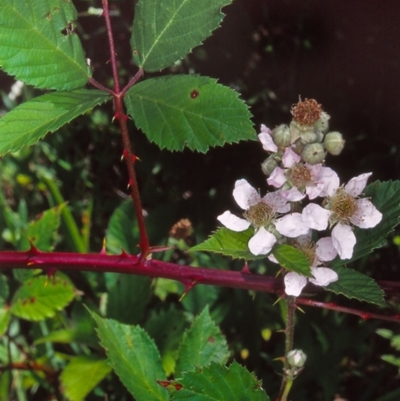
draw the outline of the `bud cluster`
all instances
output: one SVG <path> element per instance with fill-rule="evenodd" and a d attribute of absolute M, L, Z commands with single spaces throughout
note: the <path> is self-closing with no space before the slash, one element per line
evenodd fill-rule
<path fill-rule="evenodd" d="M 312 165 L 324 162 L 327 153 L 334 155 L 339 155 L 343 149 L 345 142 L 340 132 L 329 132 L 329 121 L 330 117 L 314 99 L 307 99 L 294 105 L 291 110 L 293 118 L 289 125 L 282 124 L 269 131 L 264 125 L 262 131 L 267 132 L 271 135 L 272 143 L 266 150 L 274 153 L 262 163 L 262 169 L 265 175 L 269 175 L 277 165 L 279 161 L 282 157 L 286 148 L 291 147 L 294 152 L 300 156 L 302 161 Z"/>

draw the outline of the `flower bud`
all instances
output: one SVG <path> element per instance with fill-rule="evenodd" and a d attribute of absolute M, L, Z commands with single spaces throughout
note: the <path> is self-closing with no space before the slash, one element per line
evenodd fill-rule
<path fill-rule="evenodd" d="M 317 141 L 317 135 L 313 130 L 309 130 L 304 132 L 301 134 L 301 140 L 303 144 L 313 143 Z"/>
<path fill-rule="evenodd" d="M 302 160 L 312 165 L 314 165 L 320 163 L 324 160 L 325 156 L 325 152 L 322 144 L 318 143 L 314 143 L 310 144 L 306 144 L 301 154 Z"/>
<path fill-rule="evenodd" d="M 300 138 L 301 133 L 301 129 L 299 125 L 294 121 L 291 121 L 290 125 L 291 143 L 293 144 L 296 140 Z"/>
<path fill-rule="evenodd" d="M 299 368 L 303 367 L 306 361 L 307 357 L 305 353 L 301 350 L 297 350 L 295 349 L 290 351 L 289 351 L 287 355 L 286 354 L 287 361 L 292 368 Z"/>
<path fill-rule="evenodd" d="M 288 147 L 291 143 L 291 137 L 290 130 L 288 126 L 284 124 L 282 124 L 272 130 L 272 134 L 274 142 L 279 148 Z"/>
<path fill-rule="evenodd" d="M 325 148 L 330 154 L 335 155 L 339 155 L 343 149 L 345 142 L 341 133 L 337 132 L 331 132 L 326 135 L 324 142 Z"/>
<path fill-rule="evenodd" d="M 270 155 L 261 165 L 261 166 L 263 173 L 267 176 L 269 176 L 272 172 L 278 165 L 278 163 L 274 157 L 274 155 Z"/>
<path fill-rule="evenodd" d="M 329 127 L 329 123 L 330 115 L 325 112 L 322 112 L 319 119 L 318 120 L 315 124 L 314 127 L 315 130 L 325 133 L 328 131 Z"/>

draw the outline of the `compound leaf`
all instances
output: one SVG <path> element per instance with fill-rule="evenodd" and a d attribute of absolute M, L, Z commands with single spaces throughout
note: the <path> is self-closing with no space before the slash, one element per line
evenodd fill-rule
<path fill-rule="evenodd" d="M 91 109 L 95 106 L 104 102 L 111 97 L 108 93 L 97 90 L 78 89 L 70 92 L 58 92 L 42 95 L 20 105 L 8 113 L 0 119 L 0 155 L 17 151 L 23 146 L 29 146 L 33 144 L 43 137 L 47 133 L 55 131 L 68 122 Z"/>
<path fill-rule="evenodd" d="M 58 273 L 52 277 L 48 277 L 44 275 L 32 277 L 26 280 L 16 292 L 12 301 L 10 310 L 15 316 L 32 321 L 40 321 L 54 316 L 58 310 L 61 310 L 71 302 L 75 295 L 74 288 L 70 280 L 64 275 Z"/>
<path fill-rule="evenodd" d="M 0 65 L 6 72 L 27 83 L 40 88 L 63 90 L 69 90 L 84 86 L 88 82 L 89 72 L 80 41 L 74 30 L 77 12 L 71 0 L 9 0 L 0 2 Z"/>
<path fill-rule="evenodd" d="M 257 139 L 250 119 L 251 115 L 245 103 L 238 98 L 238 93 L 231 89 L 217 83 L 215 79 L 193 75 L 176 75 L 149 79 L 133 86 L 128 92 L 125 101 L 129 113 L 133 118 L 137 127 L 143 130 L 150 141 L 154 142 L 161 148 L 165 148 L 169 150 L 182 150 L 185 146 L 192 150 L 206 152 L 209 147 L 218 146 L 243 140 Z"/>
<path fill-rule="evenodd" d="M 210 316 L 208 305 L 199 316 L 197 316 L 190 328 L 185 331 L 181 345 L 179 349 L 179 356 L 176 365 L 175 376 L 181 376 L 183 371 L 194 371 L 196 367 L 209 365 L 212 361 L 222 364 L 226 362 L 229 356 L 229 352 L 226 341 L 219 329 Z"/>
<path fill-rule="evenodd" d="M 209 36 L 213 30 L 219 27 L 224 15 L 220 10 L 224 6 L 232 2 L 230 0 L 139 0 L 136 6 L 132 31 L 131 44 L 133 51 L 133 59 L 137 65 L 147 71 L 156 71 L 169 66 L 183 57 L 194 47 L 201 44 L 203 40 Z"/>
<path fill-rule="evenodd" d="M 135 327 L 122 324 L 110 319 L 104 319 L 93 313 L 91 313 L 98 326 L 98 334 L 101 340 L 101 344 L 106 350 L 108 358 L 112 367 L 128 390 L 134 397 L 136 401 L 167 401 L 169 398 L 167 391 L 158 385 L 157 380 L 165 380 L 165 373 L 162 368 L 161 360 L 159 352 L 154 342 L 144 330 L 138 326 Z"/>
<path fill-rule="evenodd" d="M 384 296 L 384 292 L 374 280 L 367 276 L 353 269 L 342 267 L 335 268 L 335 269 L 339 276 L 339 280 L 324 288 L 337 294 L 341 294 L 349 298 L 354 298 L 360 301 L 376 304 L 381 306 L 385 306 Z"/>
<path fill-rule="evenodd" d="M 171 385 L 166 388 L 172 389 L 172 400 L 211 401 L 241 400 L 252 401 L 269 401 L 270 399 L 261 386 L 261 382 L 252 374 L 236 362 L 234 362 L 228 367 L 223 366 L 213 363 L 208 367 L 200 369 L 195 372 L 188 372 L 184 374 L 182 379 L 171 381 Z"/>

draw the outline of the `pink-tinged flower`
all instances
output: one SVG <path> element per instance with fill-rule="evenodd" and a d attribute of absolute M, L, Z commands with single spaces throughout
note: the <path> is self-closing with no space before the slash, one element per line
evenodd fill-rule
<path fill-rule="evenodd" d="M 249 249 L 254 255 L 263 255 L 269 253 L 276 242 L 276 237 L 271 231 L 279 232 L 284 235 L 280 230 L 274 226 L 276 219 L 280 213 L 286 213 L 291 209 L 288 201 L 281 197 L 278 192 L 267 193 L 262 199 L 259 194 L 245 179 L 236 181 L 233 193 L 234 198 L 238 205 L 245 211 L 242 218 L 236 216 L 229 211 L 225 211 L 222 215 L 218 216 L 218 220 L 227 228 L 237 232 L 243 231 L 252 226 L 255 228 L 255 233 L 248 243 Z M 296 226 L 298 219 L 295 221 L 289 218 L 279 222 L 279 225 L 282 231 L 289 231 L 294 232 L 293 226 Z M 303 224 L 298 232 L 302 232 L 309 229 Z"/>
<path fill-rule="evenodd" d="M 327 196 L 325 208 L 312 204 L 307 205 L 303 210 L 303 222 L 312 229 L 323 230 L 327 228 L 328 224 L 334 227 L 332 231 L 332 242 L 341 259 L 350 259 L 353 254 L 353 250 L 356 243 L 356 238 L 353 232 L 352 225 L 362 228 L 371 228 L 376 226 L 382 219 L 382 215 L 369 200 L 365 198 L 359 199 L 358 197 L 366 186 L 368 178 L 372 173 L 364 173 L 350 180 L 346 186 L 330 185 L 325 187 L 325 191 Z"/>
<path fill-rule="evenodd" d="M 263 147 L 263 149 L 269 152 L 273 152 L 274 153 L 278 151 L 278 147 L 277 146 L 274 142 L 271 133 L 272 131 L 267 127 L 263 124 L 261 126 L 261 132 L 258 136 L 259 139 Z"/>
<path fill-rule="evenodd" d="M 273 170 L 270 176 L 267 180 L 268 184 L 278 188 L 282 188 L 281 195 L 289 201 L 298 201 L 308 196 L 310 200 L 320 196 L 326 196 L 326 193 L 333 184 L 339 186 L 339 179 L 336 173 L 331 169 L 327 167 L 323 167 L 322 164 L 311 165 L 307 163 L 300 162 L 301 157 L 294 152 L 291 148 L 287 148 L 282 158 L 282 162 L 284 169 L 277 167 Z"/>
<path fill-rule="evenodd" d="M 299 296 L 306 285 L 308 281 L 317 286 L 326 286 L 338 280 L 338 274 L 333 270 L 326 267 L 317 267 L 324 262 L 332 260 L 336 257 L 336 251 L 333 245 L 330 237 L 322 238 L 314 245 L 310 240 L 310 236 L 308 235 L 297 239 L 298 242 L 297 247 L 303 252 L 310 262 L 311 266 L 310 269 L 313 277 L 308 278 L 295 272 L 290 272 L 285 275 L 284 280 L 286 294 L 295 297 Z"/>

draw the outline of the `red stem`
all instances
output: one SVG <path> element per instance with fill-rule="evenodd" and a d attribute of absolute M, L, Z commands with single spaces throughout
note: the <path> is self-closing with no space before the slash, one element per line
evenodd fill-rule
<path fill-rule="evenodd" d="M 0 252 L 0 270 L 11 268 L 36 269 L 43 269 L 50 274 L 55 270 L 109 272 L 140 275 L 155 278 L 161 277 L 178 281 L 184 284 L 187 291 L 199 284 L 220 286 L 273 293 L 284 297 L 283 279 L 250 273 L 246 271 L 231 271 L 209 268 L 198 268 L 156 260 L 143 260 L 140 256 L 130 255 L 124 252 L 120 255 L 65 253 L 51 253 L 41 252 L 32 247 L 30 251 L 22 252 L 8 251 Z M 329 309 L 356 315 L 366 319 L 370 318 L 400 322 L 400 315 L 389 316 L 381 314 L 365 312 L 350 308 L 342 307 L 333 303 L 326 303 L 304 298 L 297 298 L 295 303 L 316 307 Z M 387 288 L 392 287 L 392 294 L 398 294 L 395 281 L 391 287 L 389 282 L 385 282 Z M 307 293 L 319 292 L 318 288 L 309 287 Z"/>
<path fill-rule="evenodd" d="M 126 92 L 142 75 L 143 71 L 139 70 L 137 74 L 133 77 L 121 93 L 118 73 L 116 56 L 108 4 L 108 0 L 102 0 L 103 8 L 103 15 L 105 19 L 111 56 L 110 57 L 114 82 L 114 95 L 115 116 L 119 123 L 123 142 L 124 152 L 129 178 L 130 194 L 134 202 L 135 212 L 138 224 L 140 236 L 140 240 L 141 258 L 145 258 L 150 252 L 150 247 L 142 209 L 140 194 L 138 189 L 136 173 L 134 167 L 134 160 L 131 143 L 129 137 L 127 125 L 127 121 L 128 117 L 125 113 L 123 105 L 123 98 Z M 95 80 L 92 84 L 96 83 L 94 86 L 99 87 L 96 82 Z"/>

